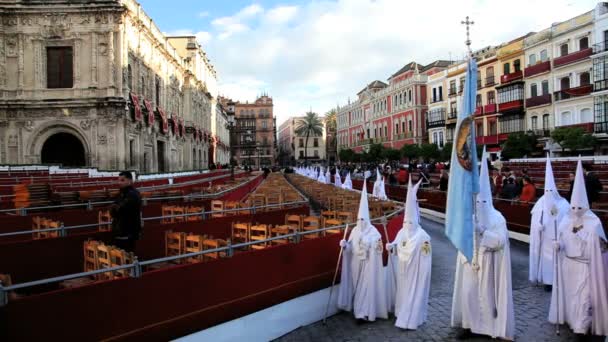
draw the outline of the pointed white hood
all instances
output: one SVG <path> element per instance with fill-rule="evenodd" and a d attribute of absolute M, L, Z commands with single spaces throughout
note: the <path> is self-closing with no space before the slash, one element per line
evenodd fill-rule
<path fill-rule="evenodd" d="M 363 185 L 357 217 L 357 223 L 361 228 L 361 233 L 364 234 L 368 230 L 370 225 L 371 225 L 369 213 L 368 196 L 366 186 L 366 180 L 364 180 Z"/>
<path fill-rule="evenodd" d="M 561 197 L 556 186 L 549 156 L 547 154 L 545 175 L 544 192 L 544 204 L 544 210 L 548 213 L 556 211 L 556 206 Z"/>
<path fill-rule="evenodd" d="M 329 170 L 329 166 L 326 170 L 325 175 L 325 183 L 327 184 L 331 183 L 331 175 Z"/>
<path fill-rule="evenodd" d="M 590 208 L 589 204 L 585 185 L 584 174 L 581 160 L 579 159 L 577 166 L 571 198 L 570 203 L 570 209 L 572 214 L 576 217 L 582 217 Z"/>
<path fill-rule="evenodd" d="M 352 190 L 352 181 L 350 176 L 350 172 L 348 172 L 344 182 L 342 186 L 343 189 Z"/>
<path fill-rule="evenodd" d="M 410 236 L 415 232 L 420 223 L 420 219 L 419 208 L 417 198 L 417 192 L 419 187 L 421 183 L 421 180 L 415 185 L 412 184 L 411 175 L 408 182 L 408 188 L 406 198 L 404 218 L 402 227 L 406 230 L 407 235 Z"/>
<path fill-rule="evenodd" d="M 334 182 L 335 186 L 341 188 L 342 186 L 341 178 L 339 169 L 337 167 L 336 169 Z"/>
<path fill-rule="evenodd" d="M 491 219 L 494 209 L 492 200 L 492 196 L 489 176 L 489 172 L 487 163 L 487 159 L 484 157 L 481 161 L 481 168 L 479 177 L 480 185 L 480 191 L 477 196 L 476 203 L 476 210 L 477 216 L 479 223 L 487 227 L 492 224 Z"/>

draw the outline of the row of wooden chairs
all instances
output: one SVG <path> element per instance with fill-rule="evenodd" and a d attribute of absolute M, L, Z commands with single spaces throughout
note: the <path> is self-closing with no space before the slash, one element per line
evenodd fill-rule
<path fill-rule="evenodd" d="M 60 228 L 63 224 L 62 222 L 42 217 L 38 216 L 32 217 L 32 221 L 33 239 L 41 239 L 56 238 L 60 236 L 60 232 L 56 230 L 57 231 L 39 231 L 42 230 L 57 228 Z"/>
<path fill-rule="evenodd" d="M 125 251 L 112 245 L 106 245 L 102 242 L 88 239 L 90 240 L 84 241 L 84 271 L 86 272 L 119 266 L 133 263 L 135 258 L 133 253 Z M 100 280 L 108 280 L 122 278 L 130 276 L 130 270 L 125 269 L 110 272 L 100 273 L 96 275 L 95 279 Z"/>
<path fill-rule="evenodd" d="M 162 217 L 161 224 L 167 224 L 179 222 L 196 222 L 202 220 L 201 214 L 204 208 L 200 206 L 183 206 L 167 205 L 163 205 L 161 208 Z"/>
<path fill-rule="evenodd" d="M 165 231 L 165 256 L 172 256 L 198 252 L 201 252 L 205 250 L 218 248 L 228 245 L 228 240 L 216 239 L 209 236 L 182 232 Z M 215 260 L 226 256 L 226 252 L 213 252 L 183 259 L 179 259 L 174 263 L 194 263 L 211 260 Z"/>

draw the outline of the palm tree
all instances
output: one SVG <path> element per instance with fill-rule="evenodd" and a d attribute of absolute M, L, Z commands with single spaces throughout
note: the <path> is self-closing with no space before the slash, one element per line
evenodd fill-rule
<path fill-rule="evenodd" d="M 336 117 L 337 113 L 336 109 L 332 109 L 325 113 L 324 121 L 326 130 L 326 135 L 327 139 L 326 142 L 326 146 L 327 160 L 330 161 L 331 157 L 337 158 L 337 139 L 336 135 L 337 127 Z"/>
<path fill-rule="evenodd" d="M 305 164 L 307 164 L 307 151 L 308 141 L 310 136 L 321 136 L 323 133 L 323 125 L 317 114 L 313 112 L 307 112 L 305 117 L 298 119 L 297 125 L 295 131 L 296 134 L 300 136 L 304 135 L 305 137 L 304 154 Z"/>

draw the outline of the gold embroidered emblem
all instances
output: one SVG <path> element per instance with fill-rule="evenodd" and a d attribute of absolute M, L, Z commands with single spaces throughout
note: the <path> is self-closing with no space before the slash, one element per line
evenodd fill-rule
<path fill-rule="evenodd" d="M 430 255 L 431 251 L 431 245 L 429 241 L 425 241 L 422 246 L 422 251 L 423 255 Z"/>

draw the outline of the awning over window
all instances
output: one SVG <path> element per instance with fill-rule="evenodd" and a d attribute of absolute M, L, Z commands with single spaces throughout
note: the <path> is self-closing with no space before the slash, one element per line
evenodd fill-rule
<path fill-rule="evenodd" d="M 174 113 L 172 113 L 172 117 L 173 127 L 173 135 L 177 137 L 179 133 L 179 125 L 177 117 L 178 116 Z"/>
<path fill-rule="evenodd" d="M 158 110 L 161 116 L 162 123 L 161 127 L 161 131 L 163 134 L 167 134 L 169 131 L 169 126 L 168 119 L 166 114 L 162 108 L 158 107 Z"/>
<path fill-rule="evenodd" d="M 148 100 L 144 99 L 143 101 L 146 108 L 148 112 L 147 121 L 150 126 L 153 126 L 155 121 L 154 112 L 152 104 Z"/>

